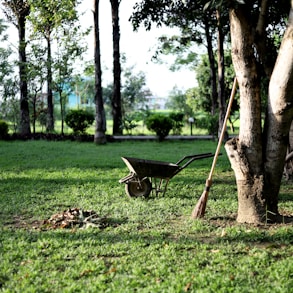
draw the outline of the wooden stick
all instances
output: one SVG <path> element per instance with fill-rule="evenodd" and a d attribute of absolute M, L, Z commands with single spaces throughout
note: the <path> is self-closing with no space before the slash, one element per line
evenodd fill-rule
<path fill-rule="evenodd" d="M 206 205 L 210 188 L 212 184 L 212 177 L 214 172 L 218 157 L 220 152 L 221 146 L 226 129 L 227 121 L 229 117 L 236 91 L 237 81 L 236 77 L 235 76 L 229 102 L 224 120 L 220 136 L 216 150 L 211 168 L 209 175 L 206 181 L 205 188 L 203 192 L 192 213 L 191 218 L 194 218 L 192 219 L 203 217 L 205 213 Z"/>

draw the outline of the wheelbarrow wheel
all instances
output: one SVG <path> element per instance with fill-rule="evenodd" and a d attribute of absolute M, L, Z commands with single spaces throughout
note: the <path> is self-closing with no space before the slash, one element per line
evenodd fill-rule
<path fill-rule="evenodd" d="M 131 181 L 126 184 L 125 187 L 126 194 L 130 197 L 148 197 L 152 189 L 152 185 L 149 179 L 147 178 L 139 182 L 135 181 Z"/>

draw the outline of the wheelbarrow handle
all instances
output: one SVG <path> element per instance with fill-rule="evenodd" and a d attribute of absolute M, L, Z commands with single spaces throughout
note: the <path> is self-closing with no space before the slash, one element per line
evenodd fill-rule
<path fill-rule="evenodd" d="M 213 153 L 203 153 L 205 154 L 193 155 L 186 156 L 177 162 L 177 166 L 178 165 L 184 161 L 185 159 L 189 159 L 186 163 L 179 167 L 173 176 L 174 176 L 179 173 L 179 172 L 185 168 L 195 160 L 211 157 L 215 156 L 214 155 Z M 219 155 L 221 155 L 220 153 Z"/>
<path fill-rule="evenodd" d="M 213 154 L 211 153 L 202 153 L 204 154 L 191 155 L 187 155 L 180 159 L 176 164 L 177 165 L 178 165 L 184 161 L 184 160 L 189 159 L 190 159 L 186 164 L 188 163 L 189 164 L 184 167 L 188 166 L 192 161 L 193 161 L 197 159 L 199 159 L 213 156 Z"/>

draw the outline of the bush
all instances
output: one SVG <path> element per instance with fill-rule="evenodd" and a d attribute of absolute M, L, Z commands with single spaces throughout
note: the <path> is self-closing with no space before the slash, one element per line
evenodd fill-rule
<path fill-rule="evenodd" d="M 196 119 L 196 126 L 199 128 L 206 129 L 208 130 L 208 134 L 217 136 L 218 128 L 218 115 L 213 115 L 205 114 L 207 115 L 202 115 L 201 117 Z"/>
<path fill-rule="evenodd" d="M 65 118 L 65 123 L 72 129 L 75 134 L 84 134 L 86 130 L 94 121 L 94 114 L 91 113 L 87 111 L 80 109 L 76 109 L 78 110 L 70 110 L 67 114 Z"/>
<path fill-rule="evenodd" d="M 3 139 L 7 137 L 8 135 L 8 130 L 9 128 L 8 123 L 3 120 L 0 120 L 0 139 Z"/>
<path fill-rule="evenodd" d="M 133 114 L 127 114 L 129 115 L 125 115 L 123 119 L 123 129 L 125 129 L 129 135 L 130 133 L 131 135 L 132 130 L 138 126 L 136 117 L 135 116 L 137 115 Z"/>
<path fill-rule="evenodd" d="M 146 125 L 148 129 L 148 130 L 153 131 L 155 132 L 161 142 L 167 135 L 168 135 L 173 126 L 173 122 L 171 118 L 162 114 L 151 114 L 146 120 Z"/>
<path fill-rule="evenodd" d="M 176 135 L 180 135 L 182 131 L 182 127 L 184 126 L 184 120 L 183 122 L 184 117 L 184 113 L 176 112 L 171 112 L 169 116 L 173 121 L 173 127 L 172 129 L 174 134 Z"/>

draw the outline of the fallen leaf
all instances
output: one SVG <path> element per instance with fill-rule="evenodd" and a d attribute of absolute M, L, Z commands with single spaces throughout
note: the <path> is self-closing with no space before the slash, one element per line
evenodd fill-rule
<path fill-rule="evenodd" d="M 192 283 L 191 282 L 187 283 L 187 284 L 184 288 L 184 292 L 186 292 L 190 290 L 192 285 Z"/>

